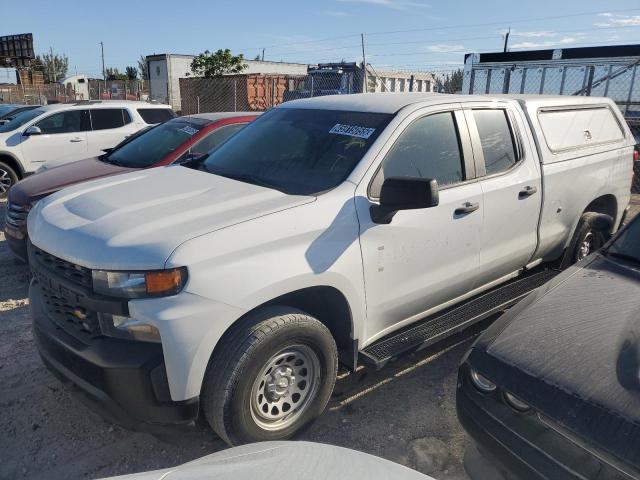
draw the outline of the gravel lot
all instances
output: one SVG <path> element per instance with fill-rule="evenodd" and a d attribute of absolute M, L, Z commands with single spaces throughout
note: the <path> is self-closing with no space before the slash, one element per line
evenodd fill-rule
<path fill-rule="evenodd" d="M 104 421 L 83 405 L 42 366 L 32 340 L 27 294 L 29 276 L 27 267 L 12 258 L 1 231 L 0 234 L 0 479 L 67 479 L 104 477 L 172 466 L 227 448 L 213 433 L 199 425 L 187 434 L 157 438 L 148 434 L 128 431 Z M 455 415 L 455 392 L 457 364 L 477 332 L 469 332 L 462 338 L 455 339 L 435 351 L 426 351 L 405 357 L 379 372 L 363 369 L 338 381 L 334 396 L 325 414 L 303 434 L 301 439 L 339 445 L 377 455 L 429 474 L 438 479 L 466 479 L 461 461 L 466 439 Z M 632 216 L 640 211 L 640 196 L 633 196 Z M 4 204 L 0 203 L 0 219 L 4 219 Z"/>
<path fill-rule="evenodd" d="M 32 340 L 27 293 L 29 276 L 27 267 L 13 258 L 0 231 L 0 479 L 33 478 L 47 480 L 104 477 L 172 466 L 224 449 L 226 445 L 206 428 L 197 425 L 189 434 L 159 438 L 145 433 L 131 432 L 106 422 L 87 408 L 43 367 Z M 454 341 L 438 352 L 428 351 L 405 357 L 378 372 L 366 368 L 339 380 L 334 397 L 324 415 L 303 434 L 300 439 L 340 445 L 380 456 L 404 464 L 440 479 L 466 479 L 461 460 L 464 451 L 465 435 L 457 420 L 455 412 L 455 392 L 457 363 L 471 342 L 472 333 Z M 4 203 L 0 203 L 0 222 L 4 221 Z"/>

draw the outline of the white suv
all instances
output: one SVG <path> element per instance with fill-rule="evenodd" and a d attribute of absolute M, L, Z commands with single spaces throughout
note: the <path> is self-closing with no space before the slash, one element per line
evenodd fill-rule
<path fill-rule="evenodd" d="M 57 164 L 99 155 L 102 150 L 113 147 L 130 135 L 147 126 L 163 122 L 176 116 L 169 106 L 136 101 L 84 101 L 71 104 L 58 104 L 40 107 L 19 113 L 8 122 L 0 125 L 0 198 L 4 197 L 11 186 L 25 175 L 34 172 L 48 161 L 55 161 Z"/>

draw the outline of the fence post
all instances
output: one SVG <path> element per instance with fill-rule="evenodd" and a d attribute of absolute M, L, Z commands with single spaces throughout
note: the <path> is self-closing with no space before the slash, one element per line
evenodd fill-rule
<path fill-rule="evenodd" d="M 311 75 L 311 84 L 310 97 L 313 97 L 314 89 L 314 75 Z"/>
<path fill-rule="evenodd" d="M 596 66 L 590 66 L 589 69 L 588 77 L 587 81 L 587 85 L 585 89 L 584 95 L 587 96 L 591 96 L 591 93 L 595 71 Z"/>
<path fill-rule="evenodd" d="M 234 77 L 234 112 L 237 112 L 237 78 Z"/>
<path fill-rule="evenodd" d="M 197 103 L 197 112 L 199 115 L 200 111 L 200 97 L 198 96 L 196 97 Z"/>
<path fill-rule="evenodd" d="M 413 92 L 414 82 L 415 76 L 412 74 L 410 77 L 409 88 L 409 92 Z"/>
<path fill-rule="evenodd" d="M 637 79 L 637 77 L 638 65 L 636 64 L 633 68 L 632 76 L 630 84 L 629 91 L 627 99 L 627 103 L 625 106 L 624 114 L 627 115 L 630 105 L 632 99 L 632 95 L 634 90 L 634 86 Z"/>
<path fill-rule="evenodd" d="M 271 107 L 275 106 L 275 80 L 273 77 L 271 80 Z"/>

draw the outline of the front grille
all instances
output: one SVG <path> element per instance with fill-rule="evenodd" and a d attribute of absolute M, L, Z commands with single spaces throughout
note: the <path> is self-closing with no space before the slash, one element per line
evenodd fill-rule
<path fill-rule="evenodd" d="M 44 308 L 50 320 L 56 325 L 64 330 L 71 335 L 84 342 L 88 342 L 95 338 L 102 336 L 99 321 L 98 314 L 62 297 L 52 290 L 41 284 Z"/>
<path fill-rule="evenodd" d="M 6 207 L 5 216 L 5 223 L 15 228 L 20 229 L 26 225 L 28 213 L 29 213 L 30 207 L 29 205 L 19 205 L 13 204 L 9 202 Z"/>
<path fill-rule="evenodd" d="M 90 289 L 92 288 L 92 274 L 90 269 L 75 264 L 59 258 L 48 253 L 34 246 L 33 247 L 33 255 L 36 261 L 41 265 L 60 276 L 77 284 Z"/>

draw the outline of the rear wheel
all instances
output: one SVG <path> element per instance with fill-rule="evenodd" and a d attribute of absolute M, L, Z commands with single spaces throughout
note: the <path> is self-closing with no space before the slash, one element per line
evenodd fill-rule
<path fill-rule="evenodd" d="M 9 190 L 18 180 L 18 176 L 14 169 L 5 163 L 0 161 L 0 199 L 6 198 Z"/>
<path fill-rule="evenodd" d="M 568 250 L 568 265 L 573 264 L 585 258 L 602 246 L 602 237 L 601 233 L 594 230 L 591 224 L 592 220 L 596 218 L 599 214 L 594 212 L 585 212 L 581 217 Z"/>
<path fill-rule="evenodd" d="M 284 307 L 271 307 L 251 314 L 222 339 L 223 343 L 210 362 L 205 375 L 201 398 L 204 414 L 212 428 L 230 445 L 289 438 L 322 413 L 332 393 L 337 373 L 337 350 L 335 342 L 327 327 L 316 319 L 298 310 Z"/>

